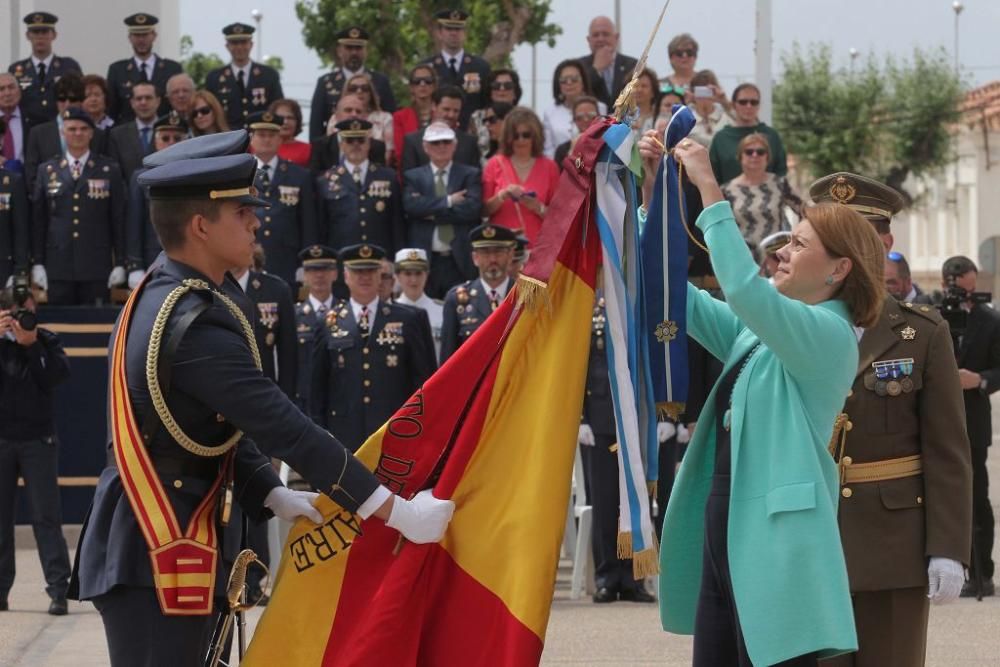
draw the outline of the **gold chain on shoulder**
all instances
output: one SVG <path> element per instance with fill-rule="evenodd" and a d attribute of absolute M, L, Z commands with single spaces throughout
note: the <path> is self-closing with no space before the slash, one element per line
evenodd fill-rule
<path fill-rule="evenodd" d="M 193 289 L 211 290 L 208 283 L 202 280 L 189 279 L 170 292 L 157 314 L 150 337 L 146 361 L 146 378 L 152 404 L 168 433 L 182 448 L 197 456 L 206 457 L 215 457 L 226 453 L 242 438 L 243 432 L 237 429 L 225 442 L 217 446 L 205 446 L 194 441 L 183 431 L 169 410 L 161 390 L 157 373 L 159 356 L 162 340 L 168 319 L 180 298 Z M 262 369 L 261 361 L 252 328 L 241 309 L 226 295 L 216 290 L 211 291 L 220 299 L 240 324 L 250 348 L 257 368 Z"/>

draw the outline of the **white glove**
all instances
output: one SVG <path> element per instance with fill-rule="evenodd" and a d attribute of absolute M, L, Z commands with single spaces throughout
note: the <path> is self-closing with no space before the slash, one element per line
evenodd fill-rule
<path fill-rule="evenodd" d="M 659 443 L 664 443 L 676 434 L 677 430 L 676 426 L 670 422 L 657 422 L 657 439 Z"/>
<path fill-rule="evenodd" d="M 31 279 L 34 284 L 42 290 L 47 290 L 48 286 L 47 279 L 47 275 L 44 265 L 37 264 L 32 266 L 31 271 Z"/>
<path fill-rule="evenodd" d="M 125 284 L 127 279 L 125 269 L 120 266 L 115 266 L 112 270 L 109 276 L 107 285 L 109 289 L 118 286 Z"/>
<path fill-rule="evenodd" d="M 677 442 L 680 444 L 687 444 L 690 440 L 690 432 L 684 424 L 679 424 L 677 427 Z"/>
<path fill-rule="evenodd" d="M 296 269 L 294 277 L 295 281 L 299 283 L 304 283 L 304 270 L 301 266 Z"/>
<path fill-rule="evenodd" d="M 435 543 L 441 540 L 456 508 L 453 501 L 436 499 L 430 489 L 419 492 L 413 499 L 408 501 L 398 496 L 394 498 L 390 516 L 386 525 L 397 530 L 409 541 L 417 544 Z"/>
<path fill-rule="evenodd" d="M 595 446 L 595 438 L 591 427 L 586 424 L 580 424 L 578 431 L 578 443 L 587 446 Z"/>
<path fill-rule="evenodd" d="M 964 583 L 964 568 L 961 563 L 948 558 L 938 557 L 931 557 L 928 566 L 928 577 L 929 581 L 928 598 L 936 604 L 944 604 L 958 599 Z"/>
<path fill-rule="evenodd" d="M 145 274 L 144 270 L 133 270 L 128 273 L 127 285 L 130 290 L 134 289 L 138 286 Z"/>
<path fill-rule="evenodd" d="M 283 520 L 290 522 L 301 516 L 306 517 L 315 524 L 321 524 L 324 516 L 315 508 L 314 503 L 319 494 L 312 492 L 292 490 L 284 486 L 278 486 L 270 491 L 264 501 L 264 506 L 272 511 L 274 515 Z"/>

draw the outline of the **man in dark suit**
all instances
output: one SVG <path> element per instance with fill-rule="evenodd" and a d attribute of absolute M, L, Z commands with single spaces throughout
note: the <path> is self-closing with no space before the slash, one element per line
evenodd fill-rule
<path fill-rule="evenodd" d="M 325 244 L 335 248 L 364 243 L 377 245 L 389 251 L 406 245 L 399 185 L 396 172 L 388 167 L 376 165 L 369 159 L 371 123 L 360 118 L 338 122 L 336 136 L 341 144 L 342 163 L 319 176 L 315 184 L 321 219 L 319 237 Z"/>
<path fill-rule="evenodd" d="M 160 101 L 154 85 L 150 82 L 141 82 L 134 85 L 129 103 L 133 111 L 135 120 L 112 127 L 108 134 L 108 154 L 119 164 L 126 182 L 131 182 L 132 174 L 141 166 L 143 158 L 154 150 L 153 140 L 154 126 L 157 120 L 156 114 Z"/>
<path fill-rule="evenodd" d="M 118 165 L 108 157 L 93 153 L 89 148 L 94 130 L 93 120 L 80 108 L 71 108 L 63 112 L 63 130 L 67 148 L 65 154 L 40 164 L 33 194 L 32 237 L 33 277 L 40 278 L 39 286 L 48 289 L 49 303 L 55 305 L 75 305 L 108 302 L 110 287 L 126 284 L 124 219 L 125 215 L 125 188 Z"/>
<path fill-rule="evenodd" d="M 638 60 L 618 53 L 619 33 L 613 21 L 605 16 L 598 16 L 591 21 L 588 32 L 587 40 L 591 53 L 580 58 L 586 69 L 591 82 L 591 88 L 596 98 L 602 102 L 610 109 L 623 88 L 631 78 Z"/>
<path fill-rule="evenodd" d="M 295 285 L 299 263 L 298 254 L 301 248 L 316 242 L 319 235 L 316 214 L 316 202 L 312 177 L 305 168 L 278 157 L 277 152 L 281 142 L 280 131 L 283 118 L 268 111 L 262 111 L 249 115 L 247 128 L 251 131 L 251 149 L 258 161 L 256 181 L 259 197 L 269 202 L 269 206 L 256 211 L 261 227 L 257 234 L 258 242 L 262 245 L 267 261 L 266 270 L 291 285 Z"/>
<path fill-rule="evenodd" d="M 24 174 L 24 155 L 30 130 L 33 126 L 32 121 L 21 107 L 21 87 L 13 74 L 7 73 L 0 73 L 0 121 L 4 122 L 4 131 L 0 138 L 0 164 L 11 170 Z"/>
<path fill-rule="evenodd" d="M 22 92 L 22 108 L 26 116 L 35 124 L 43 123 L 52 120 L 57 116 L 56 99 L 54 84 L 64 74 L 71 71 L 82 75 L 82 70 L 77 61 L 69 57 L 54 56 L 52 45 L 57 36 L 55 28 L 58 18 L 53 14 L 46 12 L 33 12 L 25 16 L 23 20 L 27 27 L 26 36 L 32 46 L 31 57 L 11 63 L 8 70 L 17 80 Z"/>
<path fill-rule="evenodd" d="M 467 127 L 469 118 L 474 111 L 482 107 L 484 103 L 484 88 L 489 78 L 491 68 L 487 62 L 479 56 L 465 52 L 467 12 L 457 9 L 442 9 L 435 14 L 436 24 L 436 42 L 441 45 L 441 51 L 424 59 L 422 62 L 433 66 L 437 74 L 439 86 L 448 85 L 460 87 L 464 93 L 463 106 L 458 128 L 464 132 Z"/>
<path fill-rule="evenodd" d="M 473 260 L 479 272 L 479 277 L 456 285 L 448 292 L 444 302 L 442 321 L 440 359 L 442 365 L 474 333 L 506 297 L 511 285 L 509 270 L 517 242 L 515 233 L 508 228 L 486 224 L 474 228 L 469 234 Z"/>
<path fill-rule="evenodd" d="M 29 263 L 30 245 L 29 239 L 30 229 L 29 223 L 30 217 L 29 203 L 24 181 L 21 175 L 0 165 L 0 289 L 5 287 L 9 277 L 15 273 L 27 272 Z M 4 122 L 0 119 L 0 133 Z"/>
<path fill-rule="evenodd" d="M 182 67 L 178 62 L 160 57 L 152 51 L 157 34 L 155 27 L 158 23 L 158 17 L 141 12 L 125 17 L 124 22 L 128 30 L 128 38 L 133 50 L 132 57 L 114 62 L 109 67 L 107 75 L 109 94 L 107 114 L 119 124 L 133 119 L 133 112 L 128 103 L 134 85 L 141 81 L 152 81 L 161 100 L 158 115 L 166 114 L 169 110 L 166 98 L 166 83 L 170 77 L 182 72 Z"/>
<path fill-rule="evenodd" d="M 966 313 L 964 331 L 960 324 L 952 324 L 952 332 L 957 338 L 957 356 L 960 383 L 963 390 L 966 422 L 972 456 L 973 544 L 968 581 L 962 592 L 963 597 L 995 595 L 993 550 L 995 527 L 995 520 L 988 492 L 989 480 L 986 462 L 993 435 L 992 425 L 990 395 L 1000 389 L 1000 314 L 986 304 L 974 301 L 971 296 L 976 290 L 978 271 L 975 263 L 967 257 L 958 256 L 950 258 L 943 264 L 942 275 L 944 288 L 964 298 L 961 307 Z"/>
<path fill-rule="evenodd" d="M 306 298 L 295 305 L 296 330 L 298 357 L 296 377 L 295 401 L 305 413 L 309 411 L 309 397 L 311 389 L 312 357 L 315 340 L 319 333 L 318 328 L 325 320 L 326 315 L 336 302 L 349 298 L 349 291 L 345 289 L 342 294 L 334 294 L 333 287 L 338 277 L 337 259 L 338 253 L 334 249 L 323 245 L 315 244 L 302 250 L 299 254 L 304 277 L 303 282 L 307 292 Z"/>
<path fill-rule="evenodd" d="M 66 148 L 63 130 L 63 113 L 69 109 L 80 109 L 85 96 L 82 78 L 73 72 L 62 77 L 55 85 L 57 92 L 57 105 L 60 115 L 56 119 L 34 127 L 28 136 L 28 142 L 24 152 L 24 172 L 29 195 L 33 194 L 38 167 L 41 163 L 63 154 Z M 107 155 L 107 134 L 99 128 L 94 128 L 89 151 L 93 154 Z"/>
<path fill-rule="evenodd" d="M 480 152 L 476 138 L 458 130 L 459 122 L 462 113 L 463 95 L 461 88 L 449 85 L 437 88 L 432 95 L 432 122 L 443 122 L 456 131 L 457 145 L 454 158 L 456 162 L 476 168 L 480 168 Z M 423 135 L 427 128 L 407 134 L 404 139 L 404 146 L 401 160 L 402 172 L 426 164 L 431 160 L 423 148 Z"/>
<path fill-rule="evenodd" d="M 226 40 L 226 47 L 233 59 L 229 65 L 209 72 L 205 80 L 205 87 L 217 97 L 223 106 L 229 126 L 237 128 L 245 124 L 249 115 L 267 109 L 271 103 L 284 97 L 279 74 L 273 67 L 251 61 L 250 55 L 253 45 L 254 27 L 243 23 L 234 23 L 224 27 L 222 31 Z"/>
<path fill-rule="evenodd" d="M 339 66 L 332 71 L 318 78 L 312 99 L 309 129 L 310 140 L 321 138 L 327 134 L 326 130 L 328 121 L 342 94 L 346 81 L 355 74 L 368 73 L 379 98 L 381 109 L 390 113 L 396 111 L 397 106 L 388 77 L 382 73 L 366 69 L 365 63 L 369 33 L 359 26 L 351 26 L 336 33 L 337 43 L 335 54 Z"/>
<path fill-rule="evenodd" d="M 378 296 L 380 261 L 386 257 L 384 249 L 367 243 L 343 248 L 340 257 L 351 296 L 349 300 L 339 302 L 324 316 L 314 348 L 310 405 L 314 420 L 354 452 L 373 433 L 381 427 L 430 376 L 436 368 L 434 349 L 425 314 L 421 310 L 382 301 Z"/>
<path fill-rule="evenodd" d="M 453 160 L 456 149 L 455 131 L 449 126 L 439 121 L 429 125 L 424 134 L 423 150 L 431 157 L 431 163 L 405 171 L 403 200 L 409 245 L 423 249 L 430 259 L 430 272 L 426 293 L 433 298 L 442 298 L 452 286 L 477 275 L 472 260 L 468 232 L 479 223 L 482 205 L 482 186 L 478 169 L 457 163 Z"/>
<path fill-rule="evenodd" d="M 341 164 L 340 144 L 336 129 L 336 124 L 349 119 L 365 119 L 367 114 L 364 104 L 358 96 L 350 94 L 341 96 L 337 101 L 335 114 L 330 122 L 334 123 L 333 131 L 329 135 L 312 140 L 309 168 L 314 177 L 319 176 L 329 169 Z M 368 158 L 373 164 L 386 165 L 386 144 L 380 140 L 369 138 L 370 149 Z"/>

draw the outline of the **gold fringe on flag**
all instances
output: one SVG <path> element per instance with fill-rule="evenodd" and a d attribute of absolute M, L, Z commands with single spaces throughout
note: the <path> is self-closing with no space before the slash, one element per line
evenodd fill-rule
<path fill-rule="evenodd" d="M 530 311 L 535 311 L 540 305 L 544 305 L 547 310 L 551 310 L 552 304 L 547 289 L 547 284 L 542 281 L 523 274 L 518 277 L 517 286 L 517 300 L 516 304 L 518 308 L 524 307 Z"/>
<path fill-rule="evenodd" d="M 617 556 L 621 561 L 632 557 L 632 532 L 619 532 L 617 536 Z"/>
<path fill-rule="evenodd" d="M 660 421 L 668 417 L 676 422 L 684 411 L 686 404 L 682 402 L 675 402 L 660 402 L 656 404 L 657 416 Z"/>
<path fill-rule="evenodd" d="M 659 561 L 658 548 L 654 545 L 633 555 L 633 574 L 634 578 L 639 579 L 659 574 Z"/>

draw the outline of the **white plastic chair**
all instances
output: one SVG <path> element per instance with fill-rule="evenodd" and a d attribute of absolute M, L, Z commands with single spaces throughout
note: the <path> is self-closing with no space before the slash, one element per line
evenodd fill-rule
<path fill-rule="evenodd" d="M 582 459 L 578 445 L 575 456 L 572 489 L 567 516 L 567 531 L 564 540 L 564 548 L 571 544 L 572 550 L 567 549 L 573 563 L 571 581 L 570 600 L 578 600 L 585 591 L 589 594 L 593 592 L 594 586 L 593 564 L 591 543 L 592 533 L 592 507 L 587 504 Z"/>

